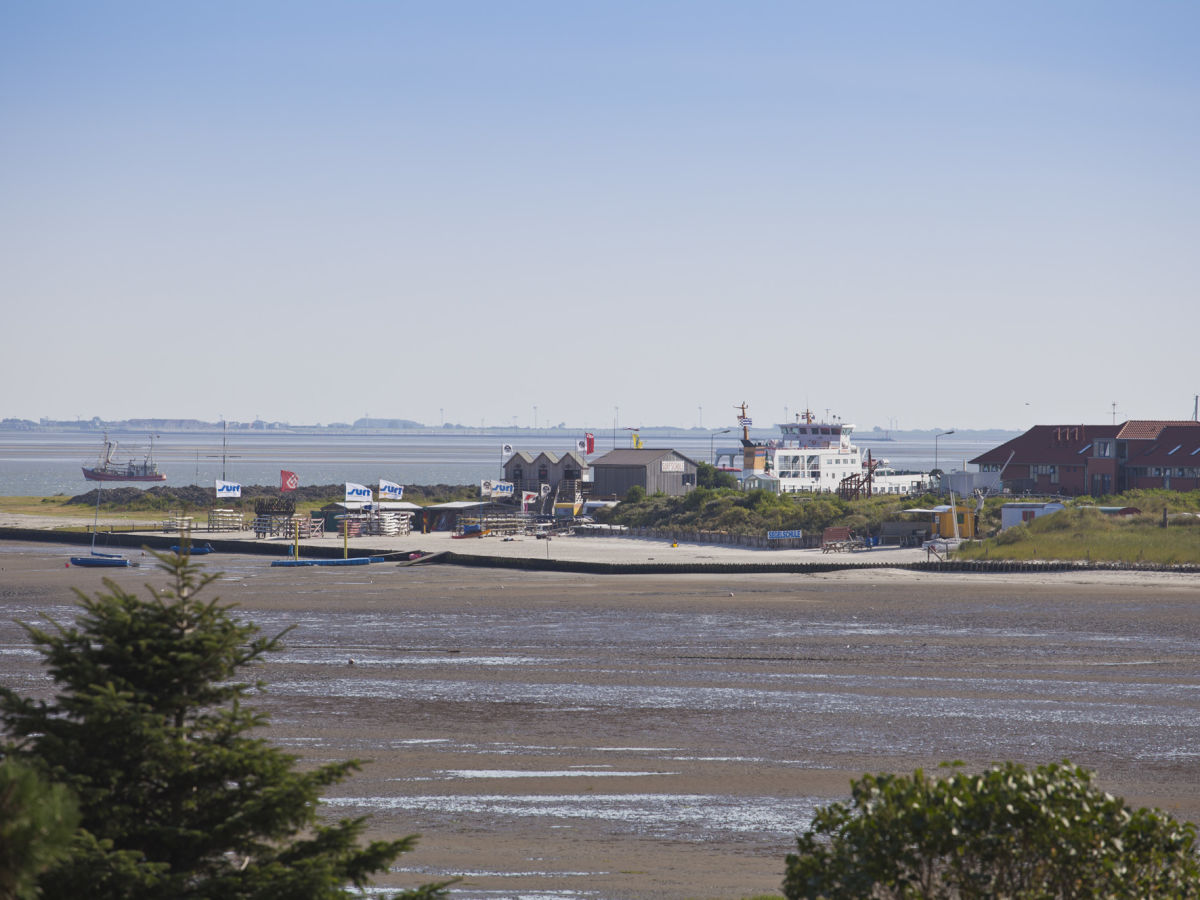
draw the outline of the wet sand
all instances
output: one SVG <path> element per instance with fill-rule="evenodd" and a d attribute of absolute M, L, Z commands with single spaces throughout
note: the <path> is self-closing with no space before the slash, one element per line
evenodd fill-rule
<path fill-rule="evenodd" d="M 1200 659 L 1200 578 L 1163 575 L 1082 573 L 1030 576 L 941 576 L 882 570 L 815 575 L 594 576 L 386 564 L 350 569 L 272 569 L 263 557 L 221 555 L 208 563 L 227 572 L 217 592 L 270 634 L 294 624 L 285 650 L 262 671 L 270 690 L 255 703 L 273 718 L 268 736 L 307 760 L 370 759 L 363 772 L 328 793 L 334 815 L 370 814 L 377 836 L 423 833 L 421 843 L 382 883 L 399 886 L 462 873 L 457 897 L 732 898 L 777 891 L 793 834 L 806 826 L 813 807 L 846 796 L 850 779 L 868 771 L 907 771 L 958 758 L 975 767 L 1004 758 L 1034 764 L 1067 758 L 1095 769 L 1101 785 L 1137 805 L 1156 805 L 1190 821 L 1200 820 Z M 72 587 L 95 591 L 105 575 L 131 587 L 161 580 L 152 569 L 100 571 L 63 568 L 67 547 L 0 543 L 0 668 L 6 683 L 33 694 L 49 687 L 13 618 L 71 614 Z"/>

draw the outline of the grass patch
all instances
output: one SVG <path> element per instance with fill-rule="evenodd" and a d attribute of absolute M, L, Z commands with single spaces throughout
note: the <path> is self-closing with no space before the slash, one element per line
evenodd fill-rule
<path fill-rule="evenodd" d="M 65 495 L 58 495 L 51 497 L 0 497 L 0 513 L 47 516 L 47 517 L 79 519 L 81 523 L 89 523 L 95 514 L 95 507 L 77 504 L 68 504 L 70 498 Z M 102 504 L 102 510 L 108 518 L 142 519 L 146 517 L 145 511 L 111 509 L 106 504 Z"/>

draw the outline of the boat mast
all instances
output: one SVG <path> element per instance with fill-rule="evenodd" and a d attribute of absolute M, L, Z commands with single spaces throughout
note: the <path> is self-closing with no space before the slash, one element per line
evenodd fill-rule
<path fill-rule="evenodd" d="M 95 556 L 95 548 L 96 536 L 98 529 L 98 515 L 102 490 L 102 482 L 97 482 L 97 499 L 95 511 L 91 547 L 91 555 Z"/>

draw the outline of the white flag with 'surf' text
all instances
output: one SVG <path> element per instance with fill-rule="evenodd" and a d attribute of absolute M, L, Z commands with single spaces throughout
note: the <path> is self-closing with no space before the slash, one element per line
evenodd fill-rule
<path fill-rule="evenodd" d="M 381 501 L 386 500 L 392 500 L 397 501 L 402 500 L 404 488 L 402 485 L 387 480 L 379 479 L 379 498 Z"/>
<path fill-rule="evenodd" d="M 221 480 L 216 480 L 215 484 L 216 496 L 218 499 L 229 498 L 240 498 L 242 486 L 238 483 Z"/>
<path fill-rule="evenodd" d="M 372 490 L 364 485 L 347 482 L 345 485 L 345 502 L 359 501 L 360 502 L 371 502 L 372 498 Z"/>

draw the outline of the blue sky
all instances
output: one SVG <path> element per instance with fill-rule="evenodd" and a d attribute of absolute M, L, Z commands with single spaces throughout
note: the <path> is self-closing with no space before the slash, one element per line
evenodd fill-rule
<path fill-rule="evenodd" d="M 6 334 L 0 416 L 262 418 L 300 423 L 349 421 L 363 415 L 494 425 L 573 425 L 650 424 L 728 426 L 743 399 L 760 425 L 809 406 L 867 427 L 1024 427 L 1039 422 L 1104 422 L 1117 417 L 1188 417 L 1200 380 L 1194 360 L 1200 325 L 1200 6 L 1185 3 L 549 2 L 170 3 L 102 2 L 0 5 L 0 285 Z"/>

